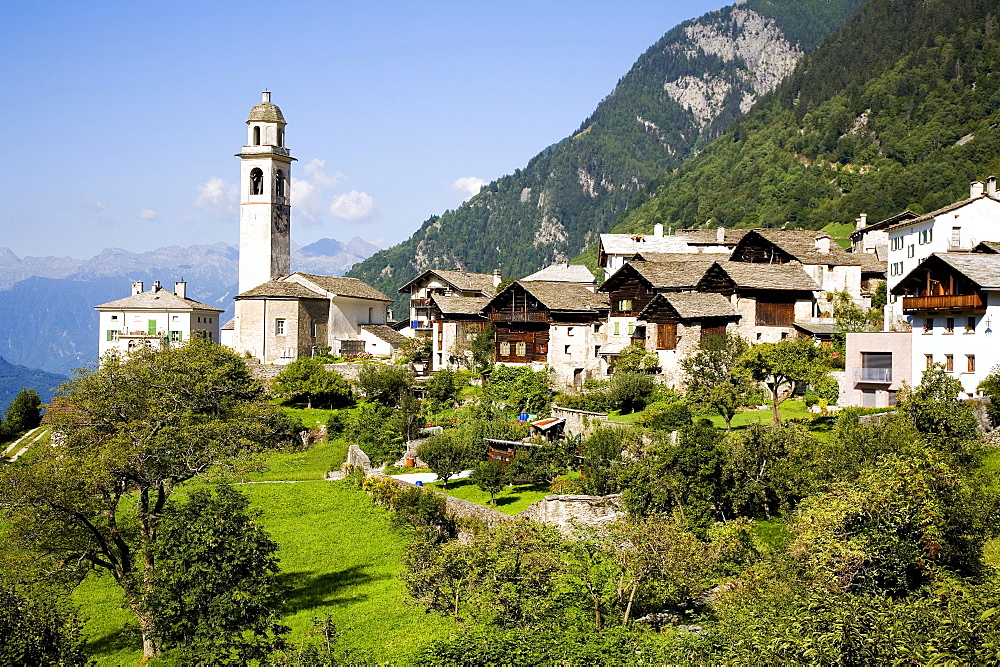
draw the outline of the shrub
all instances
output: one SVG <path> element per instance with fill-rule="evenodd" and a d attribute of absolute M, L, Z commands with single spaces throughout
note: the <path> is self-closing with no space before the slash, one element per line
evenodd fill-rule
<path fill-rule="evenodd" d="M 446 515 L 446 500 L 441 494 L 417 487 L 402 487 L 390 498 L 389 505 L 395 514 L 394 521 L 396 525 L 409 525 L 425 533 L 430 540 L 435 542 L 444 540 L 452 535 L 454 531 L 453 524 Z"/>
<path fill-rule="evenodd" d="M 641 410 L 649 399 L 649 395 L 653 392 L 656 385 L 655 381 L 650 375 L 634 372 L 620 372 L 615 374 L 611 380 L 607 395 L 612 405 L 624 413 L 629 413 Z"/>
<path fill-rule="evenodd" d="M 399 404 L 401 394 L 409 392 L 412 385 L 413 377 L 407 368 L 400 366 L 394 366 L 377 363 L 369 363 L 363 365 L 359 373 L 358 382 L 368 399 L 390 407 Z"/>
<path fill-rule="evenodd" d="M 373 475 L 365 478 L 361 486 L 362 490 L 369 494 L 375 503 L 386 507 L 390 507 L 394 496 L 398 493 L 400 488 L 394 479 L 378 475 Z"/>
<path fill-rule="evenodd" d="M 658 401 L 647 406 L 645 410 L 636 423 L 644 427 L 657 430 L 671 431 L 678 430 L 693 423 L 687 404 L 679 401 L 670 403 Z"/>
<path fill-rule="evenodd" d="M 366 477 L 365 469 L 361 466 L 353 465 L 348 465 L 344 467 L 345 476 L 343 481 L 347 484 L 355 488 L 360 489 L 362 488 Z"/>
<path fill-rule="evenodd" d="M 582 493 L 582 488 L 579 480 L 560 477 L 550 482 L 550 491 L 554 494 L 569 495 Z"/>
<path fill-rule="evenodd" d="M 348 426 L 348 420 L 344 413 L 339 411 L 337 412 L 333 412 L 329 417 L 326 424 L 327 430 L 327 439 L 330 440 L 335 439 L 344 433 Z"/>

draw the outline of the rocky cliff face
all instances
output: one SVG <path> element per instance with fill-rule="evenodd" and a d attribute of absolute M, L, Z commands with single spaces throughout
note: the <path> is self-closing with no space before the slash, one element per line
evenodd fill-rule
<path fill-rule="evenodd" d="M 349 272 L 393 296 L 399 286 L 427 268 L 460 269 L 487 272 L 499 267 L 505 276 L 519 277 L 579 254 L 627 210 L 644 197 L 648 185 L 695 154 L 791 72 L 804 53 L 844 22 L 863 0 L 748 0 L 674 27 L 642 56 L 573 135 L 541 151 L 524 167 L 491 183 L 458 209 L 427 220 L 410 239 L 361 263 Z"/>

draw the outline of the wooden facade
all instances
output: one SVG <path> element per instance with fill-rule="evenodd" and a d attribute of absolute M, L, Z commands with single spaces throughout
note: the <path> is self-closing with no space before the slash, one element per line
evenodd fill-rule
<path fill-rule="evenodd" d="M 934 258 L 927 262 L 923 269 L 914 272 L 903 282 L 895 288 L 894 292 L 904 291 L 903 312 L 940 311 L 962 311 L 985 312 L 987 301 L 984 293 L 978 285 L 954 268 L 939 259 Z"/>
<path fill-rule="evenodd" d="M 615 288 L 608 292 L 610 303 L 610 317 L 634 317 L 648 305 L 655 295 L 655 291 L 650 283 L 644 279 L 633 269 L 628 268 L 620 271 L 620 273 L 627 272 L 626 276 L 619 277 L 616 281 Z"/>
<path fill-rule="evenodd" d="M 495 345 L 495 358 L 497 362 L 512 363 L 547 362 L 550 333 L 547 324 L 543 325 L 519 324 L 512 323 L 506 326 L 502 325 L 496 326 Z"/>
<path fill-rule="evenodd" d="M 743 239 L 734 249 L 729 261 L 774 264 L 785 264 L 796 260 L 795 258 L 763 237 L 752 231 L 745 235 Z"/>
<path fill-rule="evenodd" d="M 727 275 L 722 267 L 716 264 L 709 268 L 696 287 L 696 291 L 701 292 L 709 292 L 718 293 L 728 297 L 732 296 L 736 291 L 736 283 Z"/>
<path fill-rule="evenodd" d="M 726 334 L 727 320 L 723 318 L 707 318 L 702 321 L 700 340 L 704 341 L 708 338 L 715 336 L 720 336 Z"/>
<path fill-rule="evenodd" d="M 790 327 L 794 325 L 795 317 L 795 305 L 797 300 L 795 292 L 759 291 L 753 295 L 756 301 L 755 316 L 755 324 L 759 326 L 775 326 Z"/>

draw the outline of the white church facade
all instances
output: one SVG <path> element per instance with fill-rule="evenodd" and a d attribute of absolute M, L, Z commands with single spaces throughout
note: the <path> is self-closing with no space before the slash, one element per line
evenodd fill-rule
<path fill-rule="evenodd" d="M 270 101 L 270 93 L 265 92 L 261 103 L 252 108 L 247 121 L 248 142 L 237 155 L 240 159 L 240 237 L 239 292 L 235 299 L 235 316 L 224 332 L 224 341 L 238 353 L 247 355 L 265 364 L 285 364 L 301 357 L 315 355 L 326 347 L 335 355 L 353 355 L 365 352 L 381 353 L 384 342 L 377 336 L 373 340 L 371 331 L 386 325 L 392 300 L 387 296 L 358 279 L 291 272 L 290 257 L 291 166 L 294 160 L 285 144 L 285 121 L 281 110 Z"/>

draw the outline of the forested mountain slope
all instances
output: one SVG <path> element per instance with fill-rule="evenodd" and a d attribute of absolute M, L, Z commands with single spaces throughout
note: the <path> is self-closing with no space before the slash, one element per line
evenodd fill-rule
<path fill-rule="evenodd" d="M 500 265 L 505 276 L 521 277 L 550 263 L 576 255 L 617 220 L 623 211 L 645 192 L 649 183 L 707 144 L 762 95 L 775 88 L 803 56 L 861 5 L 863 0 L 749 0 L 676 26 L 640 57 L 614 89 L 572 136 L 540 152 L 526 167 L 493 182 L 458 209 L 428 219 L 410 239 L 355 266 L 348 275 L 364 279 L 389 294 L 427 267 L 489 271 Z"/>
<path fill-rule="evenodd" d="M 684 227 L 707 226 L 748 227 L 784 225 L 817 228 L 831 222 L 851 222 L 864 211 L 872 222 L 906 209 L 925 213 L 967 196 L 969 181 L 1000 173 L 1000 71 L 1000 14 L 995 4 L 979 0 L 874 0 L 800 63 L 791 77 L 703 152 L 663 179 L 652 198 L 628 216 L 616 231 L 642 231 L 655 222 Z"/>

